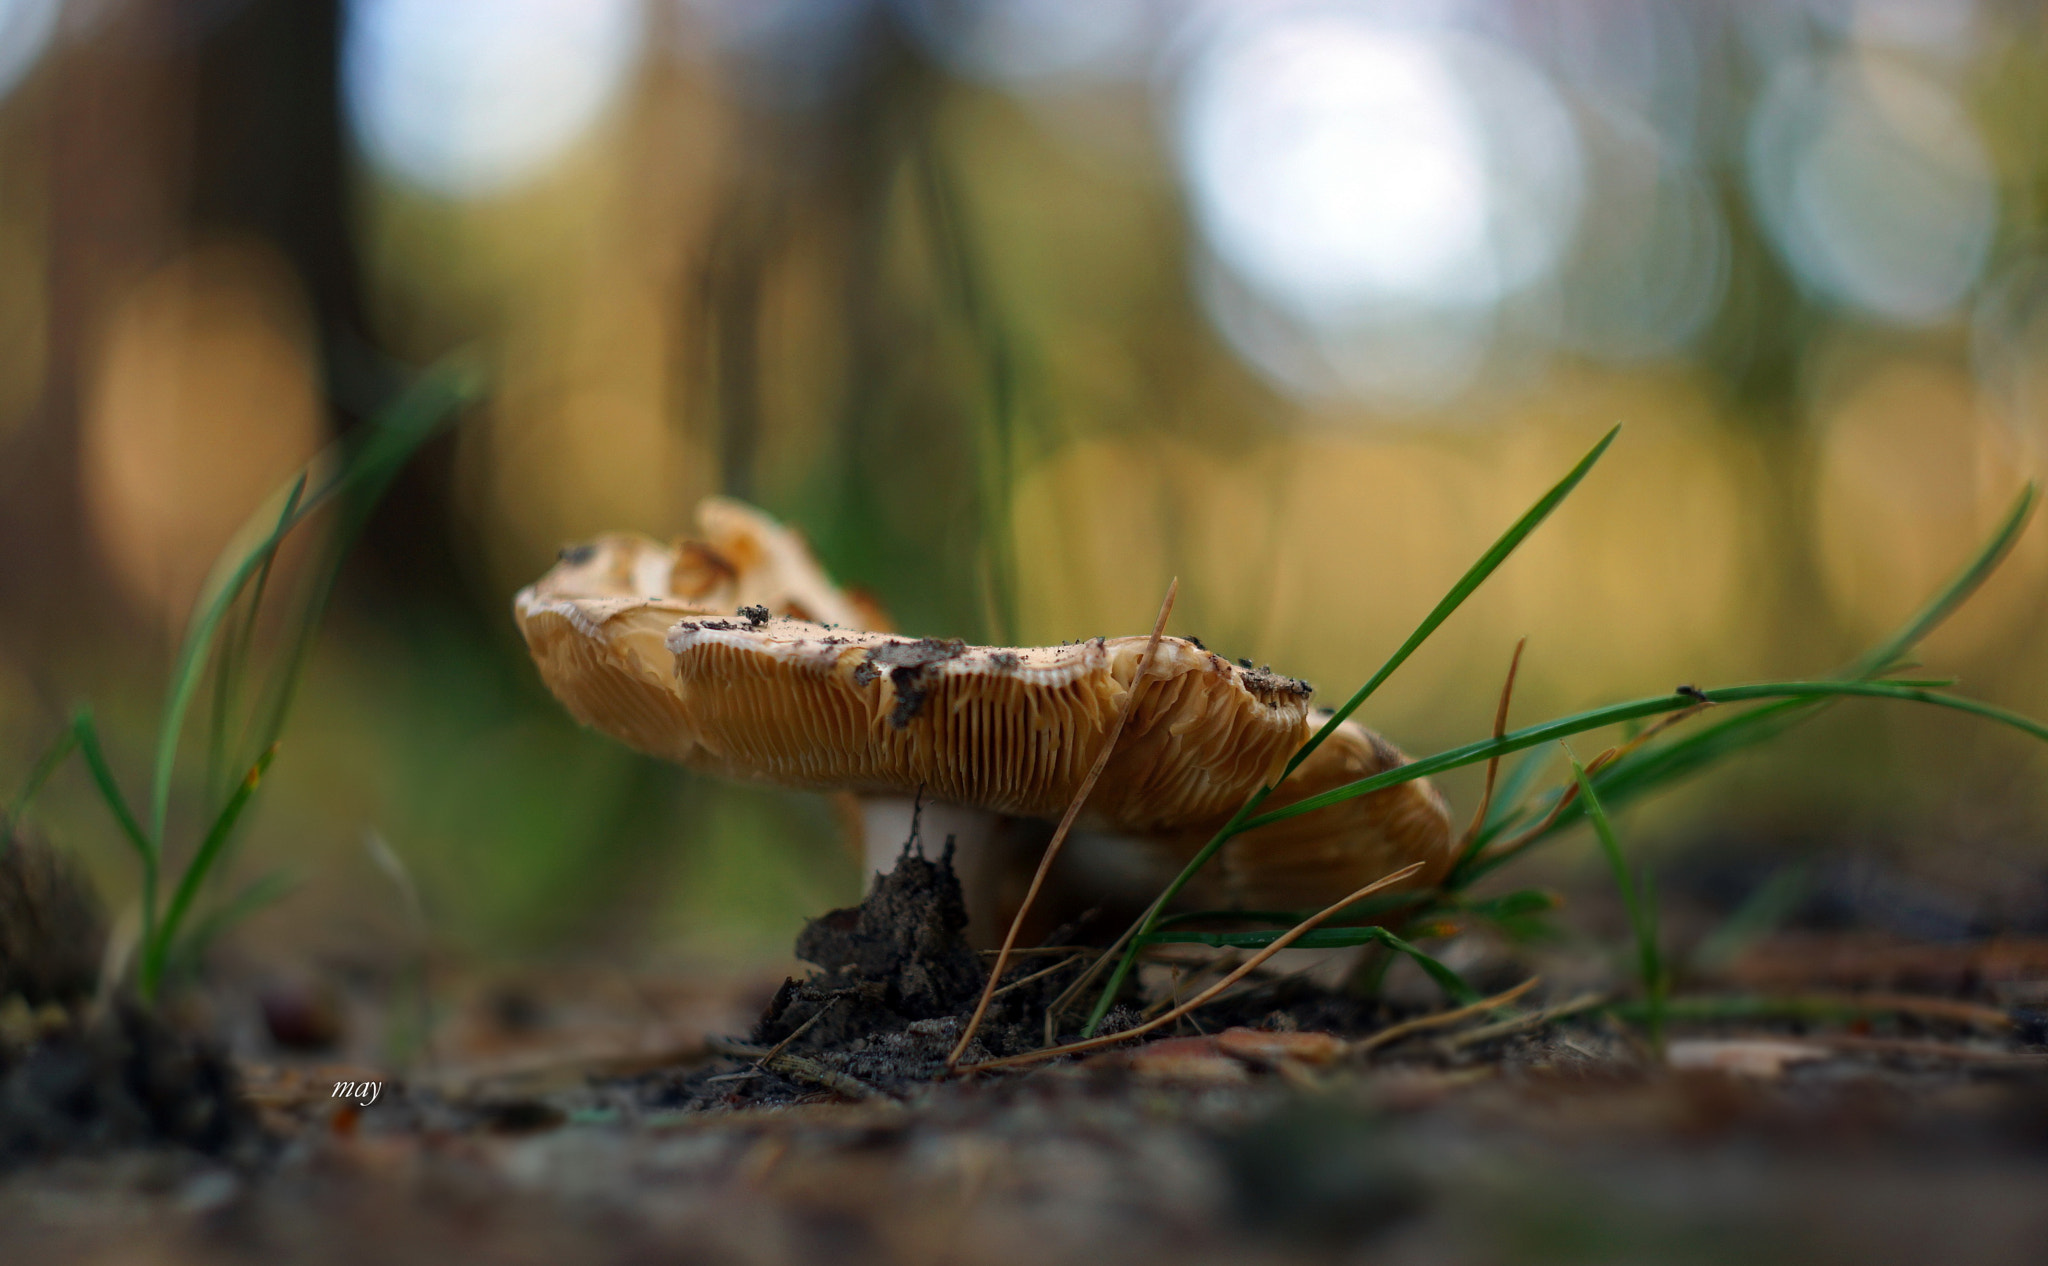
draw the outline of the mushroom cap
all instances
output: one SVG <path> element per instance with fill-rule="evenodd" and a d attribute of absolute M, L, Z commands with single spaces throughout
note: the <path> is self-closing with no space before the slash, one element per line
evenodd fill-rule
<path fill-rule="evenodd" d="M 1147 637 L 1104 638 L 1045 648 L 993 648 L 847 628 L 774 613 L 776 609 L 832 610 L 830 583 L 811 565 L 820 589 L 785 559 L 719 579 L 706 596 L 760 596 L 735 614 L 678 595 L 675 576 L 697 585 L 687 546 L 668 548 L 640 538 L 610 535 L 577 550 L 514 601 L 516 614 L 542 678 L 579 720 L 650 754 L 725 776 L 819 790 L 919 796 L 1025 817 L 1055 819 L 1064 812 L 1101 749 L 1137 677 Z M 1311 709 L 1308 684 L 1232 663 L 1184 638 L 1162 637 L 1144 688 L 1079 821 L 1085 829 L 1129 838 L 1166 866 L 1181 865 L 1259 787 L 1275 777 L 1327 714 Z M 1426 864 L 1407 886 L 1433 884 L 1452 863 L 1448 810 L 1433 788 L 1420 779 L 1233 838 L 1195 895 L 1208 901 L 1258 906 L 1323 904 L 1411 861 Z M 1402 753 L 1361 725 L 1346 721 L 1267 803 L 1275 807 L 1405 762 Z"/>
<path fill-rule="evenodd" d="M 668 546 L 636 534 L 610 533 L 562 550 L 556 566 L 519 596 L 523 603 L 529 595 L 587 599 L 660 599 L 681 602 L 691 611 L 732 613 L 749 606 L 763 606 L 776 613 L 832 624 L 875 629 L 890 628 L 886 615 L 873 602 L 835 586 L 814 559 L 801 535 L 747 504 L 722 496 L 701 500 L 695 514 L 703 539 L 682 540 Z"/>

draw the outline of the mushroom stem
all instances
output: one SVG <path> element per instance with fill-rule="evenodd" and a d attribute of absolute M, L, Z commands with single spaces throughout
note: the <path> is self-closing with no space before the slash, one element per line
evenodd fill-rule
<path fill-rule="evenodd" d="M 872 888 L 876 876 L 892 871 L 914 834 L 925 856 L 936 860 L 949 840 L 955 845 L 952 865 L 967 904 L 969 940 L 995 945 L 1001 918 L 998 893 L 1001 875 L 1008 870 L 1002 816 L 993 811 L 944 802 L 919 802 L 913 797 L 866 796 L 859 799 L 864 888 Z"/>
<path fill-rule="evenodd" d="M 891 872 L 911 838 L 913 815 L 923 855 L 936 860 L 950 838 L 955 846 L 953 869 L 960 883 L 969 921 L 964 934 L 972 947 L 983 950 L 997 950 L 1019 907 L 1054 830 L 1054 823 L 945 802 L 884 795 L 851 797 L 853 810 L 847 831 L 862 860 L 864 887 L 871 888 L 874 874 Z M 1098 906 L 1118 917 L 1138 911 L 1174 872 L 1175 858 L 1133 836 L 1076 828 L 1049 877 L 1048 889 L 1036 904 L 1017 943 L 1026 944 Z"/>

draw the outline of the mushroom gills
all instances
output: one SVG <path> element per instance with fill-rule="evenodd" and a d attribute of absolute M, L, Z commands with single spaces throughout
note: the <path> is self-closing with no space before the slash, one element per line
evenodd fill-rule
<path fill-rule="evenodd" d="M 856 835 L 867 870 L 890 867 L 910 837 L 914 802 L 926 856 L 936 856 L 951 836 L 977 942 L 1000 938 L 1054 829 L 1128 704 L 1128 719 L 1048 881 L 1048 906 L 1063 912 L 1143 906 L 1253 793 L 1273 780 L 1328 713 L 1312 708 L 1307 684 L 1231 663 L 1187 638 L 1161 638 L 1142 690 L 1132 699 L 1147 638 L 1102 638 L 1042 648 L 996 648 L 879 632 L 880 612 L 833 587 L 796 534 L 741 503 L 713 498 L 698 509 L 706 540 L 668 545 L 617 533 L 565 552 L 555 568 L 515 598 L 514 613 L 545 682 L 577 719 L 642 751 L 726 777 L 857 796 Z M 1402 888 L 1427 888 L 1450 868 L 1453 849 L 1448 808 L 1427 780 L 1417 779 L 1234 837 L 1181 896 L 1186 908 L 1315 909 L 1413 861 L 1425 864 Z M 1364 726 L 1348 720 L 1266 802 L 1270 810 L 1405 763 L 1407 757 Z"/>

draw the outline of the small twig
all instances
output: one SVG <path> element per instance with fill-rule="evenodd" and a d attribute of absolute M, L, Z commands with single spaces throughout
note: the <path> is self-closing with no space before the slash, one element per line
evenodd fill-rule
<path fill-rule="evenodd" d="M 1897 1038 L 1882 1038 L 1851 1035 L 1815 1035 L 1799 1039 L 1846 1053 L 1855 1053 L 1944 1060 L 1997 1068 L 2038 1069 L 2048 1070 L 2048 1054 L 1989 1050 L 1957 1043 Z"/>
<path fill-rule="evenodd" d="M 1693 705 L 1666 715 L 1623 744 L 1606 749 L 1587 762 L 1584 768 L 1590 778 L 1614 762 L 1634 752 L 1660 733 L 1716 705 L 1710 701 Z M 1490 865 L 1498 865 L 1532 844 L 1552 827 L 1560 816 L 1577 798 L 1578 787 L 1567 783 L 1557 803 L 1538 824 L 1510 840 L 1486 850 L 1485 859 Z"/>
<path fill-rule="evenodd" d="M 1041 858 L 1034 877 L 1012 921 L 976 1007 L 945 1063 L 949 1072 L 955 1069 L 977 1032 L 991 1002 L 1013 946 L 1036 899 L 1085 802 L 1105 768 L 1148 679 L 1163 632 L 1177 597 L 1178 579 L 1174 578 L 1169 585 L 1128 693 L 1092 765 L 1069 804 Z"/>
<path fill-rule="evenodd" d="M 1004 995 L 1022 986 L 1069 967 L 1083 955 L 1074 954 L 1066 959 L 998 988 L 990 995 L 991 999 Z"/>
<path fill-rule="evenodd" d="M 824 1004 L 818 1007 L 813 1014 L 771 1047 L 758 1063 L 756 1067 L 765 1067 L 769 1061 L 780 1055 L 800 1037 L 823 1018 L 842 998 L 844 994 L 835 994 L 826 1000 Z"/>
<path fill-rule="evenodd" d="M 1045 1023 L 1045 1041 L 1048 1046 L 1052 1045 L 1056 1037 L 1055 1027 L 1058 1018 L 1104 969 L 1114 962 L 1150 916 L 1149 909 L 1146 915 L 1126 928 L 1117 941 L 1100 953 L 1079 978 L 1048 1005 Z M 1167 944 L 1148 947 L 1152 952 L 1188 947 L 1184 945 Z M 1162 899 L 1155 899 L 1154 906 L 1158 905 Z"/>
<path fill-rule="evenodd" d="M 1454 1051 L 1470 1046 L 1540 1028 L 1553 1022 L 1598 1007 L 1607 1001 L 1607 993 L 1595 991 L 1582 994 L 1564 1003 L 1446 1037 L 1442 1044 L 1446 1050 Z"/>
<path fill-rule="evenodd" d="M 2016 1026 L 2011 1014 L 1997 1008 L 1963 1000 L 1882 992 L 1862 993 L 1845 992 L 1837 994 L 1821 993 L 1793 995 L 1790 1001 L 1819 1008 L 1838 1006 L 1847 1009 L 1885 1012 L 1953 1022 L 1992 1031 L 2008 1031 Z"/>
<path fill-rule="evenodd" d="M 1169 964 L 1175 974 L 1170 993 L 1156 1000 L 1141 1012 L 1141 1019 L 1149 1019 L 1170 1007 L 1179 1005 L 1184 990 L 1191 989 L 1209 973 L 1220 970 L 1226 971 L 1234 965 L 1233 958 L 1235 950 L 1228 949 L 1204 961 L 1194 963 L 1191 970 L 1181 973 L 1182 964 L 1177 962 Z"/>
<path fill-rule="evenodd" d="M 1513 987 L 1493 996 L 1465 1006 L 1396 1023 L 1348 1045 L 1347 1053 L 1362 1055 L 1392 1044 L 1420 1032 L 1450 1026 L 1501 1007 L 1517 999 L 1534 987 L 1541 978 L 1533 976 Z"/>
<path fill-rule="evenodd" d="M 1055 954 L 1097 953 L 1097 947 L 1085 945 L 1062 945 L 1012 949 L 1008 957 L 1044 956 Z M 1002 953 L 1001 949 L 983 949 L 975 952 L 982 957 L 993 957 Z"/>
<path fill-rule="evenodd" d="M 1044 1045 L 1051 1045 L 1059 1040 L 1059 1020 L 1085 988 L 1113 962 L 1139 930 L 1139 924 L 1131 924 L 1093 962 L 1044 1009 Z M 1179 948 L 1191 948 L 1185 944 L 1156 944 L 1148 947 L 1153 955 Z M 1147 1010 L 1148 1019 L 1152 1010 Z"/>
<path fill-rule="evenodd" d="M 1551 828 L 1562 814 L 1577 798 L 1579 789 L 1575 782 L 1565 785 L 1557 802 L 1540 822 L 1517 836 L 1486 851 L 1485 860 L 1497 865 L 1531 845 Z M 1604 768 L 1615 758 L 1616 750 L 1611 748 L 1596 755 L 1585 767 L 1589 776 Z"/>
<path fill-rule="evenodd" d="M 1472 819 L 1460 842 L 1458 855 L 1461 859 L 1479 835 L 1487 819 L 1494 793 L 1501 757 L 1496 755 L 1488 760 L 1482 798 Z M 1526 635 L 1517 642 L 1499 699 L 1492 734 L 1494 741 L 1499 741 L 1506 732 L 1506 725 L 1520 661 L 1527 641 Z"/>
<path fill-rule="evenodd" d="M 1558 801 L 1544 818 L 1535 825 L 1522 833 L 1488 850 L 1485 855 L 1485 860 L 1496 865 L 1510 858 L 1529 846 L 1544 835 L 1577 797 L 1577 789 L 1575 785 L 1565 787 Z"/>
<path fill-rule="evenodd" d="M 385 837 L 373 827 L 365 832 L 364 846 L 374 865 L 392 884 L 400 896 L 406 921 L 414 940 L 413 970 L 417 986 L 415 1022 L 419 1025 L 419 1052 L 429 1073 L 438 1071 L 438 1061 L 434 1038 L 435 1017 L 434 944 L 420 892 L 408 866 Z"/>
<path fill-rule="evenodd" d="M 1056 1021 L 1079 996 L 1111 962 L 1115 961 L 1150 916 L 1149 908 L 1147 915 L 1131 925 L 1065 990 L 1052 1001 L 1047 1008 L 1045 1020 L 1045 1041 L 1049 1047 L 1056 1037 Z M 1165 898 L 1163 894 L 1153 902 L 1155 906 L 1161 904 Z"/>
<path fill-rule="evenodd" d="M 1128 1030 L 1027 1053 L 965 1066 L 958 1071 L 969 1072 L 1024 1064 L 1118 1044 L 1173 1023 L 1197 1009 L 1252 972 L 1275 954 L 1353 903 L 1374 892 L 1410 877 L 1423 867 L 1424 863 L 1416 862 L 1382 877 L 1305 920 L 1280 936 L 1218 982 L 1187 1002 L 1156 1018 Z"/>
<path fill-rule="evenodd" d="M 764 1068 L 795 1080 L 819 1086 L 852 1099 L 876 1100 L 889 1098 L 884 1092 L 857 1079 L 810 1059 L 785 1053 L 777 1054 L 766 1048 L 712 1035 L 706 1039 L 707 1046 L 718 1053 L 733 1057 L 758 1059 L 757 1068 Z"/>
<path fill-rule="evenodd" d="M 1905 1015 L 1960 1024 L 1992 1032 L 2008 1032 L 2015 1026 L 2012 1017 L 2000 1009 L 1965 1000 L 1881 992 L 1821 992 L 1765 995 L 1692 995 L 1668 1000 L 1667 1011 L 1674 1019 L 1689 1020 L 1776 1018 L 1818 1019 L 1877 1014 Z"/>

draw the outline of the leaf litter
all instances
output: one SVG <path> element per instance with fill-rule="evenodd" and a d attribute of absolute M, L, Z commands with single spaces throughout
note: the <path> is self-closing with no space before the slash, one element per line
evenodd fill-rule
<path fill-rule="evenodd" d="M 1762 1260 L 1915 1261 L 1910 1226 L 1945 1225 L 1945 1261 L 2027 1261 L 2043 1227 L 2021 1195 L 2048 1179 L 2048 1081 L 2020 1025 L 1994 1034 L 1934 1007 L 1925 1014 L 1696 1019 L 1674 1006 L 1674 1060 L 1660 1066 L 1617 1014 L 1593 1009 L 1531 1023 L 1613 978 L 1606 950 L 1495 945 L 1462 968 L 1494 997 L 1450 1009 L 1413 977 L 1364 1000 L 1310 973 L 1276 973 L 1198 1013 L 1176 1033 L 1030 1069 L 945 1078 L 944 1059 L 986 981 L 987 959 L 971 949 L 950 856 L 909 851 L 859 906 L 822 915 L 799 934 L 798 951 L 816 969 L 768 991 L 750 1025 L 711 1019 L 688 1048 L 629 1062 L 577 1057 L 550 1079 L 518 1082 L 451 1064 L 408 1078 L 294 1057 L 281 1047 L 211 1064 L 193 1055 L 154 1102 L 178 1102 L 225 1069 L 245 1089 L 228 1097 L 264 1123 L 259 1136 L 222 1115 L 198 1130 L 112 1130 L 0 1177 L 0 1249 L 11 1263 L 70 1260 L 144 1243 L 166 1261 L 352 1260 L 634 1261 L 686 1251 L 700 1261 L 1014 1261 L 1255 1262 L 1345 1260 L 1362 1253 L 1420 1260 L 1524 1260 L 1528 1236 L 1598 1237 L 1649 1258 L 1705 1260 L 1738 1247 Z M 1042 1010 L 1090 958 L 1067 928 L 1016 957 L 976 1039 L 978 1059 L 1042 1046 Z M 570 1023 L 538 978 L 516 1008 L 501 990 L 478 991 L 480 1020 L 527 1041 Z M 1175 987 L 1171 971 L 1138 972 L 1114 1022 L 1126 1027 Z M 156 1024 L 163 1052 L 207 1050 L 174 1024 L 115 1009 L 110 1034 Z M 328 1081 L 391 1076 L 374 1107 L 336 1107 Z M 36 1052 L 98 1050 L 84 1065 L 130 1067 L 70 1029 L 30 1042 Z M 1594 890 L 1581 917 L 1620 924 Z"/>

